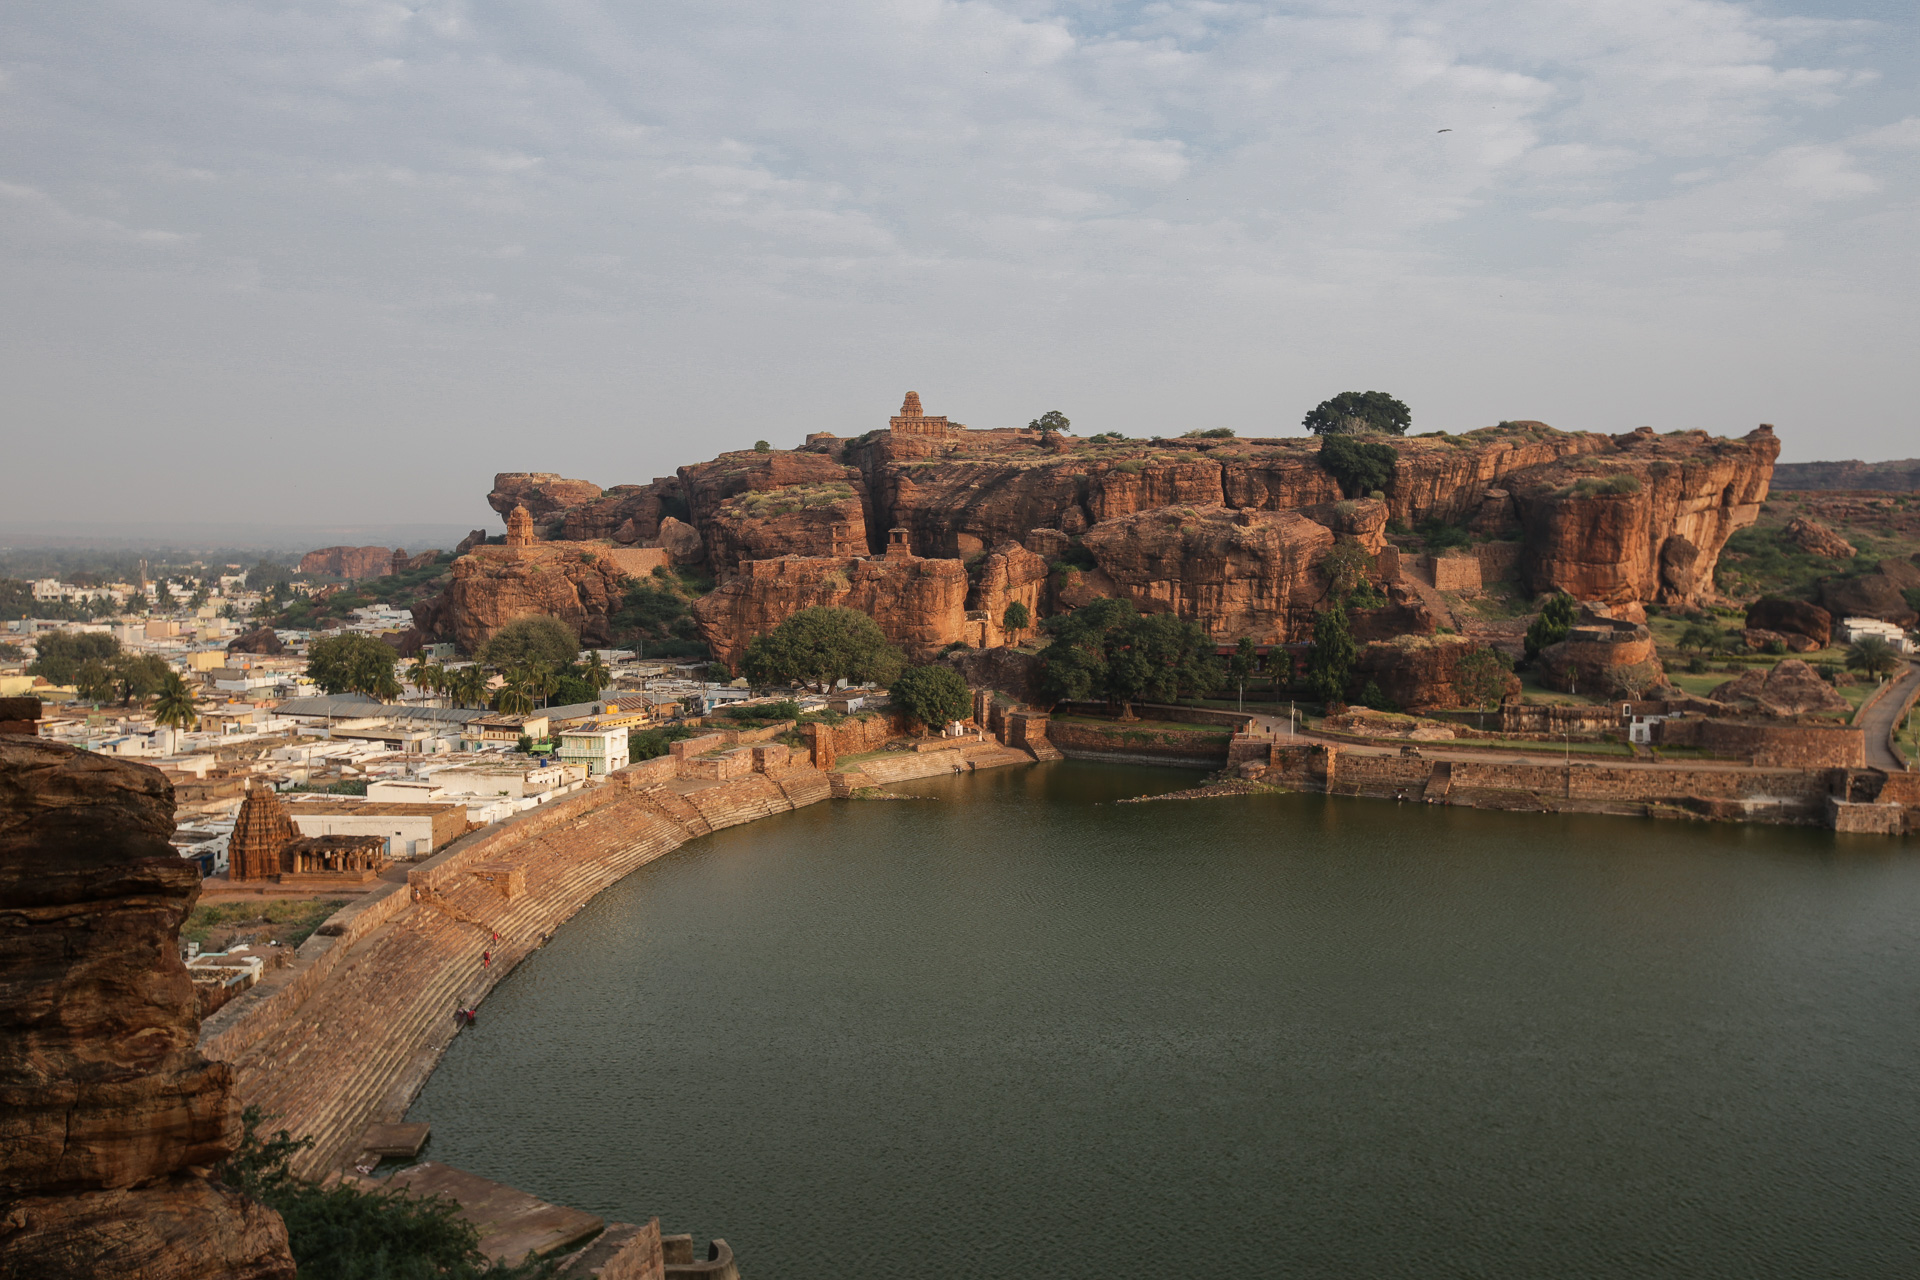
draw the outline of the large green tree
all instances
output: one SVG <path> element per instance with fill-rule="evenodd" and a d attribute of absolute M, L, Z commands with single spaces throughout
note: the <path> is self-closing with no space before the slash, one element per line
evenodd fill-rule
<path fill-rule="evenodd" d="M 1305 414 L 1302 425 L 1315 435 L 1360 434 L 1372 433 L 1404 435 L 1411 425 L 1410 410 L 1406 404 L 1383 391 L 1342 392 L 1318 405 Z"/>
<path fill-rule="evenodd" d="M 1141 615 L 1130 601 L 1103 597 L 1045 624 L 1052 638 L 1042 654 L 1041 690 L 1054 702 L 1100 700 L 1121 705 L 1123 715 L 1132 716 L 1132 702 L 1144 700 L 1170 701 L 1185 695 L 1207 694 L 1218 688 L 1227 675 L 1209 636 L 1197 623 L 1167 614 Z"/>
<path fill-rule="evenodd" d="M 892 704 L 929 729 L 966 718 L 972 711 L 972 698 L 964 679 L 952 668 L 940 663 L 905 667 L 889 686 Z"/>
<path fill-rule="evenodd" d="M 1390 445 L 1345 435 L 1330 435 L 1323 439 L 1318 458 L 1321 467 L 1334 477 L 1348 498 L 1361 498 L 1373 492 L 1386 490 L 1392 481 L 1399 453 Z"/>
<path fill-rule="evenodd" d="M 1551 597 L 1544 605 L 1542 611 L 1529 626 L 1525 636 L 1525 652 L 1530 659 L 1543 650 L 1566 639 L 1578 615 L 1578 603 L 1572 596 L 1563 592 Z"/>
<path fill-rule="evenodd" d="M 27 669 L 27 674 L 45 677 L 53 685 L 72 685 L 83 663 L 94 661 L 110 666 L 122 657 L 120 641 L 110 635 L 97 632 L 47 632 L 36 639 L 36 659 Z"/>
<path fill-rule="evenodd" d="M 542 663 L 556 670 L 574 662 L 580 650 L 578 635 L 561 619 L 545 616 L 531 616 L 514 620 L 503 627 L 481 646 L 476 658 L 487 665 L 500 669 L 530 663 Z"/>
<path fill-rule="evenodd" d="M 394 649 L 378 640 L 364 635 L 347 634 L 315 641 L 309 648 L 307 674 L 327 693 L 353 692 L 384 700 L 398 697 L 401 691 L 394 669 L 397 654 Z"/>
<path fill-rule="evenodd" d="M 1059 410 L 1050 410 L 1028 423 L 1028 429 L 1039 433 L 1044 441 L 1050 441 L 1058 434 L 1070 431 L 1070 420 Z"/>
<path fill-rule="evenodd" d="M 1344 603 L 1336 603 L 1316 616 L 1314 638 L 1306 659 L 1306 672 L 1309 688 L 1320 701 L 1330 704 L 1344 701 L 1357 657 L 1357 647 L 1353 639 Z"/>
<path fill-rule="evenodd" d="M 824 692 L 842 679 L 851 684 L 868 683 L 889 684 L 899 675 L 905 660 L 899 649 L 892 645 L 872 618 L 856 610 L 825 606 L 802 609 L 768 632 L 751 639 L 743 662 L 747 678 L 757 685 L 785 685 L 798 682 Z"/>

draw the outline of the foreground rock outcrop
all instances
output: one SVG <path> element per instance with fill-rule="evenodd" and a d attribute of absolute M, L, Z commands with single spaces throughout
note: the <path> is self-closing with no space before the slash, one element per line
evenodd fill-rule
<path fill-rule="evenodd" d="M 203 1169 L 233 1151 L 241 1134 L 229 1067 L 199 1055 L 193 986 L 178 953 L 178 931 L 199 892 L 198 874 L 167 843 L 174 826 L 172 788 L 159 771 L 32 738 L 0 737 L 0 1102 L 0 1275 L 44 1278 L 122 1276 L 161 1280 L 292 1280 L 295 1271 L 280 1217 L 209 1178 Z"/>

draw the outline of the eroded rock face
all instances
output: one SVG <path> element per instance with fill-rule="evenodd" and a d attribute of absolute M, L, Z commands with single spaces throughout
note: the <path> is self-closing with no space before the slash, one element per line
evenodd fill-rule
<path fill-rule="evenodd" d="M 1849 712 L 1850 704 L 1803 660 L 1789 658 L 1778 663 L 1768 671 L 1750 670 L 1712 690 L 1710 698 L 1721 703 L 1752 703 L 1756 709 L 1775 715 L 1790 716 L 1813 712 Z"/>
<path fill-rule="evenodd" d="M 1761 428 L 1738 441 L 1716 440 L 1696 431 L 1659 438 L 1648 429 L 1615 439 L 1616 449 L 1530 472 L 1513 482 L 1514 500 L 1527 533 L 1521 571 L 1532 591 L 1565 591 L 1584 601 L 1691 603 L 1708 585 L 1728 536 L 1756 520 L 1779 446 L 1770 428 Z"/>
<path fill-rule="evenodd" d="M 1745 628 L 1794 634 L 1811 641 L 1815 648 L 1825 648 L 1831 641 L 1831 616 L 1827 610 L 1808 602 L 1770 597 L 1757 600 L 1747 608 L 1745 620 Z"/>
<path fill-rule="evenodd" d="M 297 573 L 328 575 L 353 580 L 384 576 L 391 572 L 392 552 L 388 548 L 373 546 L 358 547 L 336 546 L 307 552 L 297 567 Z"/>
<path fill-rule="evenodd" d="M 1350 692 L 1356 694 L 1371 682 L 1387 697 L 1406 710 L 1446 709 L 1479 704 L 1462 692 L 1463 662 L 1471 655 L 1484 651 L 1483 645 L 1461 636 L 1403 636 L 1387 641 L 1364 644 L 1357 656 Z M 1502 675 L 1500 696 L 1520 693 L 1520 681 L 1510 673 Z"/>
<path fill-rule="evenodd" d="M 1015 541 L 1043 559 L 1073 564 L 1078 540 L 1108 548 L 1096 568 L 1063 573 L 1034 595 L 1042 613 L 1075 607 L 1099 594 L 1125 594 L 1143 605 L 1203 618 L 1217 635 L 1259 634 L 1278 639 L 1302 634 L 1299 568 L 1288 555 L 1275 560 L 1232 540 L 1172 547 L 1160 512 L 1196 511 L 1289 514 L 1380 550 L 1388 521 L 1444 520 L 1526 545 L 1517 573 L 1532 591 L 1563 590 L 1631 612 L 1643 602 L 1692 603 L 1707 589 L 1727 535 L 1755 518 L 1778 446 L 1768 428 L 1734 442 L 1699 433 L 1603 435 L 1557 432 L 1539 423 L 1518 422 L 1466 435 L 1389 440 L 1399 457 L 1383 499 L 1344 503 L 1338 482 L 1319 465 L 1319 440 L 1162 439 L 1097 443 L 1062 439 L 1045 448 L 1032 433 L 1015 431 L 875 432 L 849 439 L 823 438 L 805 450 L 732 453 L 682 470 L 676 479 L 606 490 L 547 474 L 513 473 L 496 478 L 495 506 L 525 502 L 549 536 L 666 548 L 673 564 L 705 562 L 722 583 L 754 562 L 790 558 L 835 560 L 884 551 L 889 529 L 901 526 L 915 555 L 970 563 L 978 580 L 973 605 L 980 614 L 1016 587 L 1006 568 L 979 563 Z M 1293 524 L 1295 541 L 1319 537 Z M 1595 481 L 1626 477 L 1596 492 Z"/>
<path fill-rule="evenodd" d="M 969 602 L 969 611 L 983 615 L 988 643 L 995 646 L 1008 640 L 1002 625 L 1008 604 L 1019 602 L 1028 609 L 1029 624 L 1022 636 L 1031 636 L 1038 627 L 1047 585 L 1048 569 L 1046 561 L 1019 543 L 1009 540 L 994 548 L 983 564 Z"/>
<path fill-rule="evenodd" d="M 1788 540 L 1810 554 L 1827 558 L 1848 559 L 1855 555 L 1855 547 L 1823 524 L 1803 517 L 1795 517 L 1786 527 L 1784 535 Z"/>
<path fill-rule="evenodd" d="M 1216 507 L 1167 507 L 1096 525 L 1083 538 L 1103 574 L 1144 612 L 1169 612 L 1201 622 L 1216 639 L 1292 640 L 1302 624 L 1299 612 L 1309 612 L 1326 590 L 1315 565 L 1335 541 L 1332 531 L 1296 512 L 1259 512 Z"/>
<path fill-rule="evenodd" d="M 178 930 L 199 892 L 198 873 L 166 843 L 174 825 L 172 788 L 158 770 L 31 738 L 0 737 L 0 1040 L 0 1236 L 0 1273 L 23 1276 L 260 1277 L 294 1277 L 285 1230 L 277 1215 L 218 1186 L 197 1170 L 230 1154 L 241 1135 L 229 1066 L 200 1057 L 193 987 L 178 953 Z"/>
<path fill-rule="evenodd" d="M 431 604 L 415 611 L 424 631 L 453 640 L 463 652 L 472 653 L 508 623 L 527 616 L 557 617 L 580 634 L 583 645 L 604 647 L 611 642 L 610 619 L 624 597 L 630 573 L 600 547 L 555 542 L 524 549 L 487 548 L 456 560 L 446 592 Z"/>
<path fill-rule="evenodd" d="M 704 639 L 712 646 L 717 659 L 737 671 L 751 638 L 769 631 L 801 609 L 822 606 L 854 608 L 874 618 L 889 639 L 920 660 L 965 637 L 968 580 L 959 561 L 906 556 L 895 558 L 790 557 L 746 562 L 714 591 L 694 603 L 693 612 Z"/>
<path fill-rule="evenodd" d="M 516 506 L 525 506 L 538 525 L 545 525 L 557 514 L 599 498 L 603 492 L 601 487 L 586 481 L 564 478 L 555 473 L 522 473 L 496 473 L 493 490 L 488 495 L 488 503 L 504 520 Z"/>

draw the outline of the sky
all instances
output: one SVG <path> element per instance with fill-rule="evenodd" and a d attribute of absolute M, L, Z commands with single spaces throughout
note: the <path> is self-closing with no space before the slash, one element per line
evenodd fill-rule
<path fill-rule="evenodd" d="M 290 3 L 98 2 L 0 6 L 0 403 L 12 519 L 498 522 L 482 501 L 496 470 L 547 470 L 608 484 L 641 483 L 724 450 L 881 427 L 910 387 L 936 412 L 977 427 L 1013 426 L 1057 407 L 1085 432 L 1297 434 L 1306 409 L 1341 390 L 1386 390 L 1410 403 L 1416 432 L 1534 417 L 1569 430 L 1779 427 L 1785 460 L 1916 456 L 1915 338 L 1920 335 L 1920 6 L 1886 0 L 1731 3 L 1718 0 L 1048 3 L 1043 0 L 724 0 L 692 5 L 561 0 Z"/>

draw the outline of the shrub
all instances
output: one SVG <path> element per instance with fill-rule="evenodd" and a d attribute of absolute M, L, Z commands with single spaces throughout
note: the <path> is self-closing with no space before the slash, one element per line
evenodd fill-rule
<path fill-rule="evenodd" d="M 1235 429 L 1222 427 L 1202 430 L 1198 429 L 1189 431 L 1183 434 L 1182 438 L 1191 439 L 1226 439 L 1235 437 Z"/>

